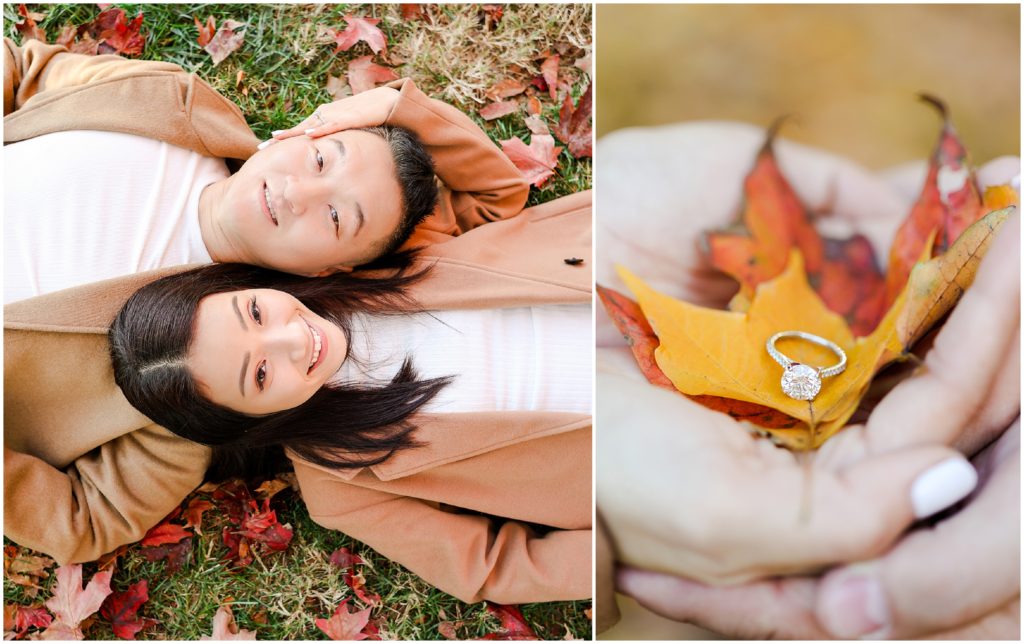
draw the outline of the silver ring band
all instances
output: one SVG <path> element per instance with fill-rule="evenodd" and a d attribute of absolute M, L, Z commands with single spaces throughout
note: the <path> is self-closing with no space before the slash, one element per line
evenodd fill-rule
<path fill-rule="evenodd" d="M 771 336 L 766 343 L 766 350 L 773 359 L 785 369 L 782 379 L 782 390 L 790 397 L 799 400 L 813 400 L 821 386 L 821 379 L 837 375 L 844 371 L 847 363 L 847 357 L 843 349 L 833 342 L 813 334 L 800 331 L 782 331 Z M 775 343 L 782 338 L 798 338 L 829 349 L 839 357 L 839 363 L 828 367 L 813 367 L 796 362 L 776 349 Z"/>
<path fill-rule="evenodd" d="M 315 110 L 312 115 L 317 118 L 320 122 L 321 125 L 325 125 L 326 123 L 322 116 L 319 112 L 319 110 Z"/>

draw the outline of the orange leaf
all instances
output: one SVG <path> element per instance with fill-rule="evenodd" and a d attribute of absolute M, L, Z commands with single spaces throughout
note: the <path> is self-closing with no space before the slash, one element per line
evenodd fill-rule
<path fill-rule="evenodd" d="M 494 101 L 500 98 L 510 98 L 523 93 L 526 88 L 526 83 L 512 79 L 506 79 L 492 86 L 485 92 L 485 96 L 490 100 Z"/>
<path fill-rule="evenodd" d="M 197 41 L 200 46 L 205 47 L 213 37 L 216 32 L 215 21 L 213 16 L 209 16 L 205 25 L 200 22 L 198 18 L 194 16 L 194 22 L 199 32 L 199 35 Z"/>
<path fill-rule="evenodd" d="M 515 101 L 501 101 L 489 104 L 479 110 L 480 116 L 489 121 L 502 117 L 515 112 L 518 110 L 518 103 Z"/>
<path fill-rule="evenodd" d="M 557 93 L 558 75 L 560 59 L 560 55 L 556 54 L 547 58 L 541 65 L 541 72 L 552 100 L 557 100 Z"/>
<path fill-rule="evenodd" d="M 211 502 L 197 498 L 193 498 L 186 507 L 184 511 L 184 517 L 186 521 L 185 527 L 191 527 L 195 529 L 196 534 L 202 534 L 201 529 L 202 517 L 205 512 L 214 507 Z"/>
<path fill-rule="evenodd" d="M 14 27 L 22 36 L 23 40 L 35 39 L 45 43 L 47 42 L 45 31 L 37 26 L 36 20 L 42 20 L 42 14 L 29 12 L 25 4 L 19 4 L 17 12 L 25 19 L 19 23 L 15 23 Z"/>

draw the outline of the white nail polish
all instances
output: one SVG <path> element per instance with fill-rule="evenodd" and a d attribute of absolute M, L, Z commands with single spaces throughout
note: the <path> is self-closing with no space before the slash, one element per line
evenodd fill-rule
<path fill-rule="evenodd" d="M 257 145 L 257 150 L 262 150 L 269 146 L 270 144 L 274 142 L 273 138 L 262 142 Z"/>
<path fill-rule="evenodd" d="M 919 519 L 927 517 L 947 508 L 967 496 L 976 487 L 978 478 L 976 471 L 968 461 L 961 457 L 952 457 L 933 466 L 918 476 L 912 484 L 911 499 L 915 517 Z"/>
<path fill-rule="evenodd" d="M 315 131 L 313 130 L 316 128 L 309 128 L 311 129 L 306 129 L 304 133 L 307 135 L 308 135 Z"/>
<path fill-rule="evenodd" d="M 271 132 L 272 136 L 275 137 L 279 134 L 280 134 L 285 131 L 283 130 L 276 130 Z"/>

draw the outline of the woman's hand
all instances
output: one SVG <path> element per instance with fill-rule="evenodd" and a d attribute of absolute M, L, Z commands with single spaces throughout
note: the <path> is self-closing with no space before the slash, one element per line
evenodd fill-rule
<path fill-rule="evenodd" d="M 388 87 L 379 87 L 353 96 L 322 105 L 312 114 L 294 127 L 275 132 L 272 140 L 280 140 L 301 135 L 307 135 L 315 138 L 346 130 L 378 126 L 384 124 L 396 105 L 400 95 L 399 90 Z"/>

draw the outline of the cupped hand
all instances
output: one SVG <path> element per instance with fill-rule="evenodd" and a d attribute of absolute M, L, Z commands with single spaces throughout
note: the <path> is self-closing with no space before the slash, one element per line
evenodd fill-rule
<path fill-rule="evenodd" d="M 692 621 L 730 635 L 746 637 L 909 637 L 948 631 L 964 636 L 988 638 L 1018 635 L 1020 527 L 1019 441 L 1020 223 L 1016 215 L 1008 220 L 982 262 L 976 279 L 942 329 L 919 374 L 897 386 L 876 408 L 865 425 L 847 428 L 815 454 L 809 481 L 813 491 L 809 524 L 791 523 L 789 534 L 763 531 L 765 514 L 793 512 L 792 502 L 772 503 L 772 494 L 786 500 L 796 494 L 792 475 L 783 483 L 766 464 L 771 457 L 786 467 L 785 455 L 750 459 L 751 449 L 722 457 L 725 438 L 710 435 L 696 419 L 678 415 L 675 436 L 650 437 L 645 414 L 632 427 L 643 440 L 655 440 L 652 465 L 639 471 L 650 489 L 634 501 L 660 520 L 622 524 L 611 519 L 599 473 L 598 503 L 626 563 L 658 571 L 669 571 L 688 579 L 628 568 L 619 577 L 620 588 L 654 611 L 676 619 Z M 940 474 L 923 475 L 915 456 L 937 448 L 936 441 L 973 452 L 987 444 L 974 458 L 982 483 L 963 510 L 891 543 L 917 513 L 906 510 L 942 487 Z M 868 562 L 836 568 L 821 579 L 800 577 L 723 588 L 699 583 L 737 580 L 736 570 L 773 574 L 763 561 L 775 560 L 777 573 L 788 572 L 779 562 L 807 564 L 829 543 L 813 539 L 834 540 L 833 560 Z M 688 522 L 715 527 L 697 543 L 664 524 Z M 607 445 L 608 423 L 602 423 L 598 471 L 611 466 L 600 460 L 606 446 L 631 456 L 624 443 Z M 669 460 L 677 465 L 653 488 L 643 475 Z M 680 436 L 690 436 L 688 448 L 712 455 L 709 465 L 675 449 Z M 715 537 L 717 530 L 746 530 L 741 540 L 749 553 L 739 552 L 736 536 Z M 715 517 L 722 509 L 746 515 L 730 525 Z M 672 555 L 671 543 L 679 553 L 671 566 L 651 557 Z M 735 472 L 740 457 L 761 471 Z M 930 506 L 936 508 L 954 497 L 937 494 Z M 721 488 L 729 484 L 736 498 L 722 499 Z M 665 494 L 674 494 L 677 514 L 673 516 Z M 646 409 L 648 400 L 634 398 L 634 409 Z M 873 476 L 856 476 L 874 463 Z M 753 569 L 747 560 L 760 558 L 762 566 Z M 697 494 L 709 498 L 693 503 L 685 502 Z M 637 541 L 647 552 L 629 550 Z M 661 498 L 662 508 L 650 507 Z"/>
<path fill-rule="evenodd" d="M 315 138 L 345 130 L 379 126 L 385 123 L 398 101 L 400 94 L 399 90 L 388 87 L 378 87 L 346 98 L 322 105 L 312 114 L 294 127 L 284 130 L 275 132 L 273 140 L 281 140 L 295 136 L 306 135 Z"/>

